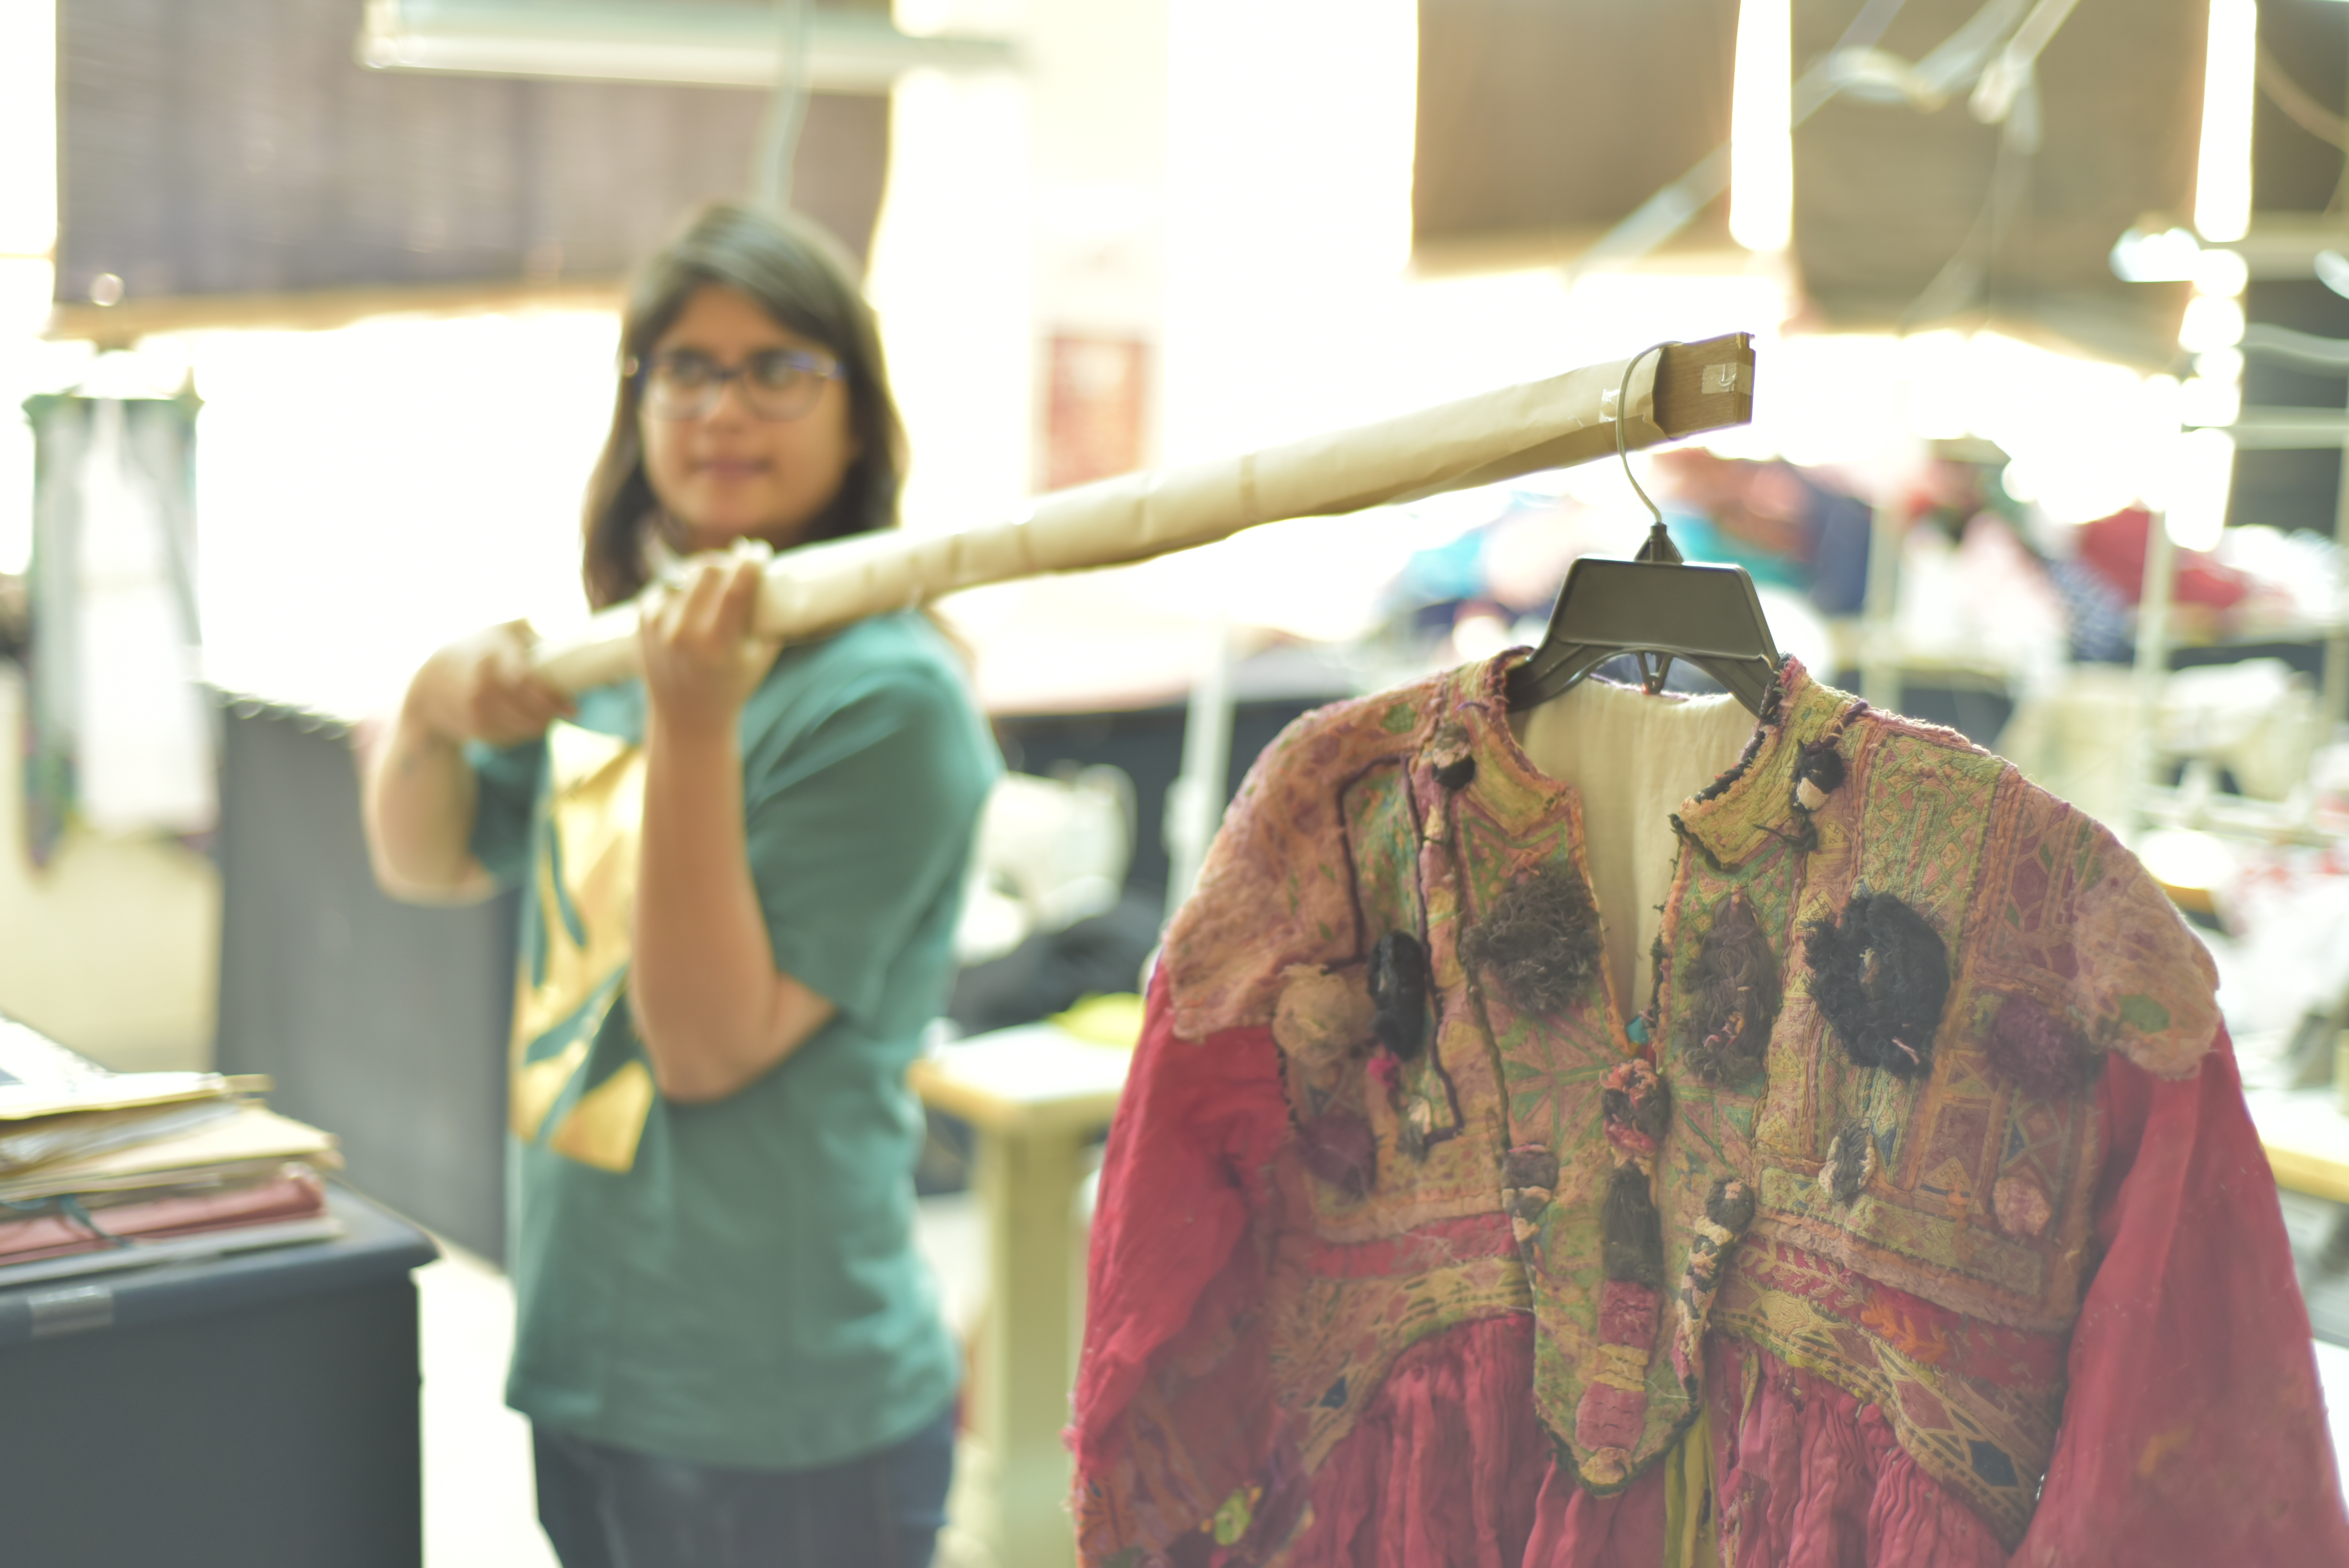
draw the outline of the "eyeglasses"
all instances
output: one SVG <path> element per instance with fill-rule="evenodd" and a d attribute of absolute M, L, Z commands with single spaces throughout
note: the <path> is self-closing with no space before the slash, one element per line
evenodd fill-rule
<path fill-rule="evenodd" d="M 810 352 L 778 348 L 753 353 L 742 365 L 724 367 L 707 356 L 693 350 L 671 350 L 643 363 L 630 358 L 626 374 L 638 381 L 644 407 L 653 418 L 688 421 L 703 418 L 717 407 L 728 382 L 740 379 L 745 403 L 755 417 L 774 422 L 801 418 L 814 407 L 827 380 L 843 377 L 838 361 Z"/>

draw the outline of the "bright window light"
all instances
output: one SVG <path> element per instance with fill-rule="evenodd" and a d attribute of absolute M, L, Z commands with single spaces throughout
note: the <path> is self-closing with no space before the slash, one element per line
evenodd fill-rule
<path fill-rule="evenodd" d="M 2122 233 L 2109 254 L 2109 266 L 2116 277 L 2126 282 L 2184 282 L 2196 276 L 2201 253 L 2196 236 L 2188 229 L 2176 227 L 2150 232 L 2133 227 Z"/>
<path fill-rule="evenodd" d="M 0 5 L 0 255 L 43 257 L 53 244 L 57 221 L 56 160 L 56 34 L 53 5 Z"/>
<path fill-rule="evenodd" d="M 2227 242 L 2241 239 L 2249 230 L 2252 198 L 2251 143 L 2254 103 L 2258 13 L 2256 0 L 2211 0 L 2195 214 L 2195 225 L 2206 242 Z"/>
<path fill-rule="evenodd" d="M 2240 344 L 2247 326 L 2243 306 L 2234 299 L 2220 295 L 2199 294 L 2189 303 L 2181 320 L 2178 343 L 2187 352 L 2197 355 Z"/>
<path fill-rule="evenodd" d="M 2183 423 L 2194 426 L 2222 426 L 2233 424 L 2240 416 L 2241 406 L 2241 388 L 2236 381 L 2197 377 L 2188 378 L 2181 387 L 2180 414 Z"/>
<path fill-rule="evenodd" d="M 2234 347 L 2222 347 L 2198 354 L 2194 359 L 2194 372 L 2197 377 L 2207 379 L 2231 383 L 2240 382 L 2245 367 L 2245 358 L 2241 349 Z"/>
<path fill-rule="evenodd" d="M 1784 252 L 1791 239 L 1794 170 L 1791 126 L 1791 0 L 1742 0 L 1736 45 L 1731 145 L 1731 233 L 1737 243 L 1755 252 Z"/>
<path fill-rule="evenodd" d="M 2240 253 L 2223 249 L 2210 249 L 2199 253 L 2196 259 L 2192 277 L 2198 292 L 2206 294 L 2233 297 L 2243 294 L 2249 281 L 2249 264 Z"/>
<path fill-rule="evenodd" d="M 605 312 L 545 311 L 441 320 L 386 316 L 329 331 L 222 331 L 146 339 L 138 357 L 191 364 L 203 405 L 197 429 L 198 597 L 207 676 L 224 686 L 342 716 L 389 710 L 421 658 L 455 635 L 520 615 L 555 632 L 585 616 L 577 544 L 581 495 L 612 413 L 617 319 Z"/>
<path fill-rule="evenodd" d="M 2165 518 L 2166 531 L 2179 549 L 2206 552 L 2217 546 L 2222 534 L 2230 500 L 2235 449 L 2231 437 L 2219 429 L 2196 429 L 2179 437 Z"/>

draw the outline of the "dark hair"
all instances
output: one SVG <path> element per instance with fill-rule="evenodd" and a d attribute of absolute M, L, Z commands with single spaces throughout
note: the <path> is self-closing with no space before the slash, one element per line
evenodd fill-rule
<path fill-rule="evenodd" d="M 634 278 L 623 322 L 619 363 L 645 360 L 700 288 L 714 284 L 737 291 L 759 304 L 778 324 L 820 345 L 839 359 L 849 399 L 851 429 L 859 449 L 835 497 L 802 536 L 809 542 L 895 527 L 905 459 L 902 424 L 891 393 L 874 313 L 858 290 L 854 264 L 835 241 L 806 221 L 730 201 L 704 208 L 674 241 L 647 261 Z M 638 428 L 638 383 L 623 370 L 611 428 L 587 490 L 583 527 L 583 576 L 589 602 L 599 609 L 632 597 L 647 582 L 638 533 L 659 507 L 645 470 Z"/>

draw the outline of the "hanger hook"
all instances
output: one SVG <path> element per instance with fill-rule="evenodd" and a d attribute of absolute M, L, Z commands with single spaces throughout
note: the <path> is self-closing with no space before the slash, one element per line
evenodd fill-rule
<path fill-rule="evenodd" d="M 1629 386 L 1640 361 L 1651 354 L 1660 354 L 1664 349 L 1677 345 L 1670 340 L 1645 347 L 1628 361 L 1619 390 L 1614 423 L 1619 459 L 1628 481 L 1651 516 L 1651 535 L 1635 559 L 1677 563 L 1684 560 L 1671 542 L 1661 510 L 1640 484 L 1629 464 L 1626 430 L 1629 405 Z"/>

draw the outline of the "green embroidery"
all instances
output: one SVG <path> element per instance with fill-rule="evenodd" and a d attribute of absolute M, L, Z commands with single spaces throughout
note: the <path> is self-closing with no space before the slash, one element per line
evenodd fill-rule
<path fill-rule="evenodd" d="M 1246 1534 L 1251 1522 L 1254 1489 L 1243 1488 L 1235 1491 L 1217 1510 L 1211 1522 L 1214 1539 L 1219 1546 L 1229 1547 L 1238 1542 Z"/>
<path fill-rule="evenodd" d="M 1410 731 L 1416 724 L 1418 716 L 1414 707 L 1407 702 L 1398 702 L 1389 707 L 1381 719 L 1381 727 L 1387 733 L 1399 735 Z"/>
<path fill-rule="evenodd" d="M 2154 998 L 2144 995 L 2130 995 L 2120 998 L 2117 1006 L 2122 1021 L 2141 1033 L 2155 1034 L 2166 1031 L 2171 1025 L 2171 1016 L 2167 1007 Z"/>

